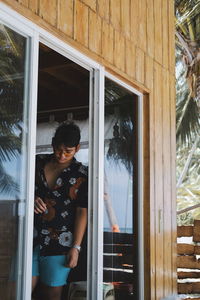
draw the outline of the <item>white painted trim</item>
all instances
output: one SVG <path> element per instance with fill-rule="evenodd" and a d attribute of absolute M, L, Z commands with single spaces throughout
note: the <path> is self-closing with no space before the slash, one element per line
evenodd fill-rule
<path fill-rule="evenodd" d="M 87 300 L 102 300 L 103 296 L 103 205 L 104 183 L 103 179 L 104 175 L 104 69 L 103 67 L 99 70 L 95 70 L 91 79 L 91 89 L 90 116 L 91 114 L 90 133 L 89 140 L 91 144 L 89 148 L 90 150 L 90 163 L 89 161 L 90 173 L 89 192 L 90 198 L 89 208 L 90 216 L 89 220 L 88 251 L 88 278 L 91 278 L 88 281 Z"/>
<path fill-rule="evenodd" d="M 19 222 L 23 221 L 23 232 L 18 234 L 23 236 L 23 279 L 22 286 L 18 286 L 17 300 L 31 300 L 32 268 L 32 251 L 33 229 L 34 186 L 35 172 L 34 173 L 35 165 L 35 151 L 36 131 L 37 91 L 38 57 L 38 34 L 31 28 L 25 26 L 18 18 L 14 18 L 12 14 L 10 14 L 10 8 L 7 13 L 7 7 L 0 2 L 0 21 L 6 26 L 10 28 L 27 39 L 28 46 L 27 49 L 27 59 L 26 76 L 27 80 L 25 89 L 26 89 L 24 96 L 27 103 L 24 103 L 25 109 L 24 114 L 25 120 L 27 117 L 28 123 L 24 122 L 29 132 L 27 136 L 27 144 L 25 148 L 27 152 L 27 160 L 23 165 L 26 169 L 26 198 L 24 203 L 20 203 L 25 205 L 24 215 L 19 217 Z M 24 221 L 20 219 L 24 217 Z"/>
<path fill-rule="evenodd" d="M 138 107 L 138 160 L 139 158 L 138 165 L 138 187 L 139 185 L 138 192 L 138 213 L 139 217 L 138 230 L 138 244 L 139 266 L 139 300 L 143 300 L 144 298 L 144 288 L 145 290 L 144 281 L 144 217 L 143 219 L 144 214 L 143 210 L 144 204 L 144 185 L 143 178 L 144 172 L 143 151 L 143 96 L 141 95 L 138 100 L 139 100 Z"/>
<path fill-rule="evenodd" d="M 143 94 L 131 86 L 125 83 L 119 79 L 108 72 L 105 72 L 105 77 L 113 81 L 131 92 L 132 92 L 138 96 L 138 155 L 139 159 L 138 164 L 138 187 L 139 185 L 138 192 L 138 214 L 139 218 L 138 227 L 138 244 L 139 266 L 139 299 L 137 300 L 143 300 L 144 298 L 144 287 L 145 289 L 144 282 L 144 230 L 143 226 L 144 222 L 143 217 L 143 213 L 144 199 L 143 192 L 144 188 L 143 177 L 144 170 L 143 169 Z"/>
<path fill-rule="evenodd" d="M 39 42 L 38 35 L 35 31 L 34 37 L 31 39 L 30 64 L 30 70 L 29 89 L 30 87 L 28 114 L 29 118 L 28 131 L 28 142 L 27 147 L 28 151 L 27 168 L 27 202 L 26 222 L 25 231 L 24 268 L 24 273 L 23 296 L 23 300 L 31 300 L 32 282 L 32 260 L 33 238 L 33 230 L 34 208 L 35 180 L 35 166 L 36 144 L 36 135 L 37 113 L 37 100 L 38 78 L 38 49 Z"/>
<path fill-rule="evenodd" d="M 115 76 L 109 73 L 110 72 L 105 72 L 105 77 L 106 77 L 111 80 L 115 82 L 123 87 L 128 90 L 132 92 L 138 96 L 142 97 L 144 95 L 136 89 L 119 79 Z"/>

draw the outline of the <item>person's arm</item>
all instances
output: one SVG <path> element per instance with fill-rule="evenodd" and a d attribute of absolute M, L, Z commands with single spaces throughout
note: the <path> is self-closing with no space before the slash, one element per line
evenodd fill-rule
<path fill-rule="evenodd" d="M 74 232 L 74 236 L 73 245 L 77 245 L 80 246 L 84 235 L 87 224 L 87 208 L 77 207 L 76 212 L 75 223 Z M 79 254 L 79 250 L 75 248 L 72 247 L 69 251 L 68 254 L 68 260 L 66 266 L 67 267 L 72 268 L 76 267 L 78 260 Z"/>

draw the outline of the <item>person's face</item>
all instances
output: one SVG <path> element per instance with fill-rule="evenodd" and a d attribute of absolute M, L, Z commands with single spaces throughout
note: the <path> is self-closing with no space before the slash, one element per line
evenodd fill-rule
<path fill-rule="evenodd" d="M 56 159 L 58 163 L 63 164 L 70 162 L 73 158 L 76 152 L 79 150 L 80 146 L 80 145 L 75 146 L 77 147 L 67 147 L 63 145 L 59 145 L 61 146 L 54 146 L 54 154 Z"/>

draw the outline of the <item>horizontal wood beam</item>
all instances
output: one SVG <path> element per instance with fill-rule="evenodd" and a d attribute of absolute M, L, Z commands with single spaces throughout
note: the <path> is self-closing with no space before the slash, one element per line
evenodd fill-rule
<path fill-rule="evenodd" d="M 178 226 L 177 229 L 177 237 L 188 237 L 193 236 L 193 226 Z"/>
<path fill-rule="evenodd" d="M 177 267 L 179 268 L 196 269 L 200 269 L 200 261 L 194 258 L 196 257 L 192 256 L 178 256 L 177 259 Z"/>
<path fill-rule="evenodd" d="M 200 278 L 200 272 L 187 272 L 181 271 L 179 272 L 178 273 L 178 279 L 195 278 Z"/>
<path fill-rule="evenodd" d="M 106 282 L 124 282 L 129 283 L 133 282 L 133 273 L 131 273 L 123 271 L 104 270 L 103 271 L 103 281 Z"/>
<path fill-rule="evenodd" d="M 108 232 L 104 232 L 104 244 L 127 244 L 132 245 L 133 243 L 133 234 L 125 233 Z"/>
<path fill-rule="evenodd" d="M 188 244 L 182 243 L 184 244 L 177 244 L 177 254 L 180 255 L 190 255 L 194 254 L 196 255 L 200 255 L 200 246 L 192 245 L 193 244 Z"/>
<path fill-rule="evenodd" d="M 131 245 L 110 245 L 104 244 L 104 253 L 116 253 L 129 254 L 133 254 L 133 246 Z"/>
<path fill-rule="evenodd" d="M 200 293 L 200 282 L 194 282 L 192 283 L 178 283 L 178 293 L 181 294 L 185 294 Z"/>
<path fill-rule="evenodd" d="M 115 268 L 128 269 L 132 269 L 133 267 L 133 256 L 128 255 L 126 256 L 116 256 L 104 255 L 103 258 L 103 264 L 105 268 Z"/>

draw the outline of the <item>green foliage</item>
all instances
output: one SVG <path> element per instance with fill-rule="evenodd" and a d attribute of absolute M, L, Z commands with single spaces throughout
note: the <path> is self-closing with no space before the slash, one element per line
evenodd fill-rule
<path fill-rule="evenodd" d="M 18 34 L 1 24 L 0 27 L 0 58 L 1 56 L 0 65 L 0 192 L 6 195 L 16 196 L 19 192 L 19 188 L 16 182 L 16 179 L 6 173 L 5 163 L 19 156 L 21 151 L 22 118 L 23 108 L 24 71 L 25 39 Z"/>
<path fill-rule="evenodd" d="M 177 189 L 177 211 L 200 203 L 200 157 L 199 142 L 194 149 L 196 139 L 199 138 L 200 132 L 200 120 L 199 115 L 200 109 L 200 1 L 196 0 L 176 0 L 175 3 L 176 29 L 176 93 L 177 97 L 176 101 L 177 123 L 177 129 L 176 133 L 177 137 L 177 182 L 181 177 L 182 181 L 180 185 Z M 178 215 L 177 219 L 178 225 L 187 225 L 192 224 L 194 219 L 200 219 L 200 207 L 182 214 Z M 191 157 L 189 155 L 191 151 L 193 151 Z M 181 176 L 184 174 L 183 178 Z"/>

